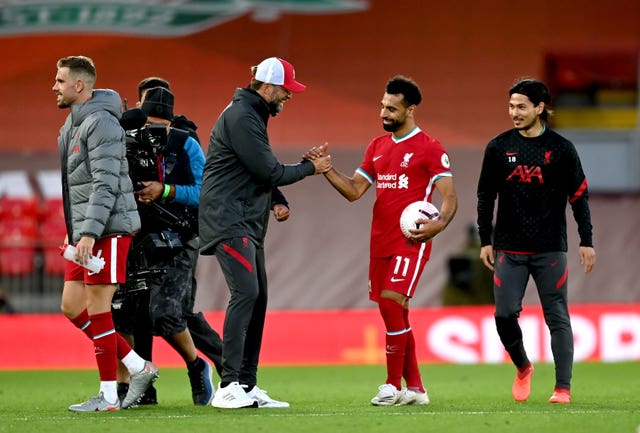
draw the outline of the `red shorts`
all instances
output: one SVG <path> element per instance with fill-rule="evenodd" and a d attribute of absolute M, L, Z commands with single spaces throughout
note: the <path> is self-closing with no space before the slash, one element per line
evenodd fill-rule
<path fill-rule="evenodd" d="M 389 258 L 374 258 L 370 259 L 369 275 L 369 299 L 375 302 L 378 302 L 381 290 L 388 290 L 399 293 L 411 298 L 414 293 L 421 275 L 428 260 L 428 257 L 417 252 L 415 254 L 409 253 L 405 253 L 402 255 L 396 255 Z"/>
<path fill-rule="evenodd" d="M 84 281 L 85 284 L 122 284 L 126 282 L 126 272 L 127 258 L 132 239 L 132 235 L 107 237 L 96 240 L 93 249 L 93 254 L 105 259 L 105 267 L 99 273 L 94 273 L 71 261 L 66 260 L 64 281 Z"/>

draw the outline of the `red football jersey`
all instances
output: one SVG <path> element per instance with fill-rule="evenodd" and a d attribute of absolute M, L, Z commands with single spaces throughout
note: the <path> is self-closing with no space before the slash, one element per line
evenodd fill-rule
<path fill-rule="evenodd" d="M 372 258 L 388 257 L 409 250 L 418 250 L 422 244 L 409 241 L 401 232 L 399 222 L 401 213 L 408 204 L 421 200 L 430 201 L 435 182 L 441 177 L 452 176 L 448 155 L 440 142 L 425 133 L 418 127 L 402 138 L 395 138 L 391 133 L 374 139 L 368 146 L 362 163 L 356 172 L 368 179 L 371 184 L 376 186 L 376 199 L 373 210 L 370 244 L 370 254 Z M 431 246 L 430 241 L 424 253 L 429 257 Z"/>

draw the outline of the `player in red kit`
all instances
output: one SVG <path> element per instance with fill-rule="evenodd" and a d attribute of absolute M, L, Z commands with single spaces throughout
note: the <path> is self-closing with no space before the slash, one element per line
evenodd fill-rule
<path fill-rule="evenodd" d="M 415 292 L 419 279 L 431 252 L 431 239 L 447 227 L 457 211 L 457 197 L 450 168 L 449 158 L 443 146 L 435 139 L 429 136 L 415 124 L 414 114 L 422 98 L 418 85 L 407 77 L 397 76 L 388 81 L 382 101 L 380 116 L 385 130 L 391 132 L 375 139 L 368 146 L 362 163 L 351 178 L 333 168 L 324 174 L 333 187 L 350 201 L 358 200 L 372 185 L 376 185 L 376 200 L 374 205 L 370 241 L 369 298 L 377 303 L 386 329 L 387 379 L 370 403 L 377 406 L 416 404 L 428 404 L 429 400 L 418 366 L 414 338 L 409 321 L 409 301 Z M 408 204 L 421 200 L 430 201 L 434 189 L 442 196 L 441 217 L 438 221 L 421 220 L 421 228 L 411 230 L 412 235 L 409 239 L 403 235 L 399 226 L 400 215 Z M 304 155 L 311 159 L 326 153 L 326 144 Z M 407 387 L 402 387 L 403 377 Z"/>

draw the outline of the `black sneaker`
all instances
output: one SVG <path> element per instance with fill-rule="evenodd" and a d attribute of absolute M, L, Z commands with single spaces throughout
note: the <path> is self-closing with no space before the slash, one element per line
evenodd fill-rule
<path fill-rule="evenodd" d="M 147 389 L 139 400 L 138 405 L 156 405 L 158 404 L 157 395 L 157 391 L 153 385 L 152 383 Z"/>
<path fill-rule="evenodd" d="M 192 391 L 192 398 L 195 405 L 205 406 L 209 404 L 213 398 L 215 389 L 212 379 L 212 368 L 210 364 L 202 358 L 198 358 L 196 365 L 188 369 L 188 374 Z"/>
<path fill-rule="evenodd" d="M 129 383 L 118 383 L 117 386 L 117 391 L 118 399 L 120 400 L 121 404 L 128 392 L 129 387 Z"/>

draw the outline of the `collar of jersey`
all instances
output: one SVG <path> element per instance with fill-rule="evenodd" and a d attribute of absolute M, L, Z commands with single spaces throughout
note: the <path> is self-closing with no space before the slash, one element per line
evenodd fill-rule
<path fill-rule="evenodd" d="M 421 131 L 419 127 L 417 125 L 414 129 L 404 136 L 399 138 L 394 136 L 392 132 L 391 136 L 392 140 L 396 143 L 398 143 L 408 139 L 414 136 L 420 132 Z"/>

